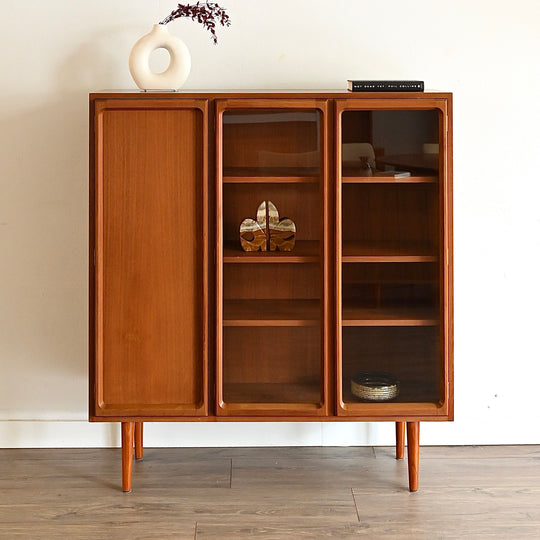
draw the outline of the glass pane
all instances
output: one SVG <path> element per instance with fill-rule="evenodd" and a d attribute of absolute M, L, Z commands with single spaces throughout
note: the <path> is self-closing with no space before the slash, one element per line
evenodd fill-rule
<path fill-rule="evenodd" d="M 342 115 L 342 155 L 343 175 L 381 175 L 385 172 L 399 173 L 403 175 L 420 176 L 437 174 L 439 167 L 439 112 L 435 110 L 367 110 L 363 111 L 345 111 Z"/>
<path fill-rule="evenodd" d="M 223 115 L 223 158 L 224 176 L 237 174 L 290 175 L 319 175 L 321 168 L 321 111 L 311 110 L 259 109 L 254 111 L 225 111 Z"/>
<path fill-rule="evenodd" d="M 342 189 L 342 238 L 344 249 L 344 255 L 348 256 L 365 254 L 397 256 L 401 255 L 418 256 L 437 258 L 440 240 L 438 226 L 439 212 L 438 183 L 386 183 L 344 183 Z"/>
<path fill-rule="evenodd" d="M 321 402 L 320 343 L 320 332 L 318 326 L 300 327 L 225 327 L 224 332 L 224 401 L 228 403 L 317 403 Z"/>
<path fill-rule="evenodd" d="M 393 316 L 398 320 L 415 320 L 422 317 L 431 324 L 438 319 L 439 304 L 438 263 L 352 263 L 343 265 L 342 274 L 343 320 L 346 325 L 350 319 L 358 319 L 359 314 L 365 313 L 371 317 L 389 318 Z"/>
<path fill-rule="evenodd" d="M 366 379 L 366 374 L 373 376 L 380 374 L 389 376 L 397 387 L 397 397 L 388 401 L 407 402 L 438 402 L 441 397 L 441 370 L 439 364 L 439 333 L 437 325 L 424 327 L 344 327 L 342 335 L 343 341 L 343 400 L 348 403 L 358 403 L 372 401 L 386 401 L 376 393 L 384 391 L 384 384 L 373 386 L 371 395 Z"/>
<path fill-rule="evenodd" d="M 321 313 L 320 292 L 320 264 L 295 263 L 225 264 L 223 272 L 223 321 L 224 401 L 229 402 L 276 402 L 319 403 L 321 399 L 321 384 L 322 376 L 320 322 Z"/>
<path fill-rule="evenodd" d="M 289 218 L 294 223 L 295 231 L 295 243 L 290 252 L 291 255 L 301 253 L 307 249 L 310 254 L 318 255 L 319 242 L 321 237 L 321 213 L 320 186 L 316 183 L 282 183 L 278 181 L 272 182 L 250 182 L 228 183 L 223 184 L 223 239 L 227 248 L 244 252 L 242 246 L 240 238 L 240 227 L 243 221 L 247 219 L 258 223 L 260 219 L 259 208 L 263 202 L 271 202 L 277 210 L 279 222 Z M 258 255 L 271 255 L 268 236 L 263 246 L 265 254 L 258 249 Z M 267 226 L 265 213 L 260 227 L 265 230 Z M 271 253 L 282 252 L 277 249 Z"/>
<path fill-rule="evenodd" d="M 264 404 L 297 404 L 300 411 L 304 405 L 322 404 L 322 346 L 321 342 L 322 246 L 322 120 L 320 111 L 308 109 L 263 109 L 235 110 L 223 112 L 222 215 L 223 249 L 223 399 L 227 404 L 244 403 L 253 404 L 251 410 L 264 409 Z"/>
<path fill-rule="evenodd" d="M 441 398 L 442 360 L 440 337 L 441 289 L 442 263 L 440 221 L 439 150 L 440 115 L 437 110 L 374 111 L 345 111 L 342 115 L 341 237 L 342 247 L 341 287 L 342 293 L 342 390 L 344 402 L 351 404 L 372 401 L 437 402 Z"/>

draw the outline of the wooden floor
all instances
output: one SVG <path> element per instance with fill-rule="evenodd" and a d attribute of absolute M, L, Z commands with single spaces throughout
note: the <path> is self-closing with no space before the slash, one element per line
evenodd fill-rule
<path fill-rule="evenodd" d="M 145 449 L 145 459 L 134 464 L 133 493 L 122 494 L 120 483 L 120 449 L 0 450 L 0 538 L 49 539 L 230 539 L 253 538 L 284 539 L 333 537 L 343 539 L 356 537 L 414 539 L 459 538 L 498 538 L 505 539 L 540 538 L 540 446 L 502 447 L 423 447 L 420 451 L 420 492 L 408 493 L 406 461 L 395 461 L 393 448 L 327 448 Z"/>

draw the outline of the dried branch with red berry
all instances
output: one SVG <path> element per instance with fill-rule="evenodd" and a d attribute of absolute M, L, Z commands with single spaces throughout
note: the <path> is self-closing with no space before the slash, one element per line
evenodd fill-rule
<path fill-rule="evenodd" d="M 221 7 L 216 3 L 206 1 L 203 5 L 200 1 L 195 4 L 178 4 L 178 7 L 174 10 L 164 19 L 159 24 L 165 25 L 174 20 L 183 17 L 188 17 L 202 24 L 211 33 L 214 44 L 217 44 L 217 36 L 215 31 L 216 23 L 226 26 L 230 26 L 230 17 L 225 13 L 225 9 Z"/>

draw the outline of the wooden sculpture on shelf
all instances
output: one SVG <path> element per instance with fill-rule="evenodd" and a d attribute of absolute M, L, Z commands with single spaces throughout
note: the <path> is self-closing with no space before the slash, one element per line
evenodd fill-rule
<path fill-rule="evenodd" d="M 267 243 L 266 226 L 267 222 L 266 211 L 266 202 L 262 202 L 258 208 L 256 221 L 250 218 L 247 218 L 243 220 L 240 226 L 240 239 L 242 247 L 244 251 L 267 251 Z"/>
<path fill-rule="evenodd" d="M 296 227 L 294 222 L 288 218 L 279 219 L 279 214 L 275 205 L 270 201 L 263 201 L 258 208 L 256 221 L 250 218 L 244 219 L 240 226 L 240 241 L 244 251 L 292 251 L 295 245 Z"/>
<path fill-rule="evenodd" d="M 274 251 L 278 250 L 283 251 L 291 251 L 294 247 L 295 243 L 296 227 L 294 222 L 290 219 L 286 217 L 280 220 L 278 210 L 272 202 L 268 201 L 267 206 L 268 224 L 269 234 L 267 234 L 269 243 L 269 250 Z"/>

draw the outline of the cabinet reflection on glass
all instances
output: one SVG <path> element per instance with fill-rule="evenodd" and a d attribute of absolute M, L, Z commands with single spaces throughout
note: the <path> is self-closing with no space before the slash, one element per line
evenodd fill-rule
<path fill-rule="evenodd" d="M 437 176 L 439 167 L 439 157 L 438 153 L 441 121 L 441 114 L 437 109 L 430 110 L 345 110 L 342 115 L 342 177 L 353 177 L 375 176 L 392 178 L 413 176 L 424 177 Z"/>
<path fill-rule="evenodd" d="M 222 117 L 223 147 L 223 163 L 224 179 L 256 177 L 263 182 L 284 181 L 301 178 L 306 182 L 311 177 L 319 177 L 322 157 L 321 150 L 322 126 L 321 111 L 305 109 L 283 109 L 225 110 Z"/>

